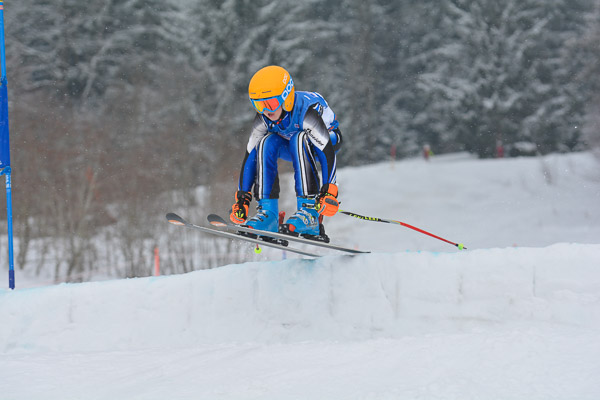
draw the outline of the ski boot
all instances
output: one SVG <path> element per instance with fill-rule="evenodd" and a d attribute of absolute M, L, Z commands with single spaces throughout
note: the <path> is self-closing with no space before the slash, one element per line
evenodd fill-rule
<path fill-rule="evenodd" d="M 297 203 L 298 211 L 288 219 L 286 223 L 280 226 L 280 233 L 288 234 L 296 236 L 300 235 L 301 236 L 309 239 L 321 241 L 328 243 L 329 239 L 325 233 L 322 221 L 322 217 L 315 208 L 316 201 L 314 197 L 310 198 L 306 197 L 297 197 Z"/>
<path fill-rule="evenodd" d="M 262 199 L 258 201 L 257 214 L 251 218 L 248 219 L 243 226 L 250 227 L 254 229 L 274 232 L 278 231 L 279 222 L 278 199 Z"/>

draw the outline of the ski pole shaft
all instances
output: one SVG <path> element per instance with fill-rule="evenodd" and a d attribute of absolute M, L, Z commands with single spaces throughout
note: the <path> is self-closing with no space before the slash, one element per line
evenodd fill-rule
<path fill-rule="evenodd" d="M 455 243 L 417 227 L 411 225 L 400 221 L 375 217 L 365 216 L 348 211 L 343 210 L 339 209 L 338 212 L 361 220 L 377 222 L 387 223 L 400 225 L 432 237 L 450 244 L 456 246 L 459 250 L 468 249 L 461 243 Z"/>

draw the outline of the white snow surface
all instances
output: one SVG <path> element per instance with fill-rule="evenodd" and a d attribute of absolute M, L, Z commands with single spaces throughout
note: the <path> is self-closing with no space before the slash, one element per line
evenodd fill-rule
<path fill-rule="evenodd" d="M 277 260 L 282 254 L 266 249 L 260 257 L 248 252 L 251 262 L 181 275 L 0 290 L 0 399 L 445 399 L 600 399 L 600 175 L 597 162 L 589 152 L 540 158 L 478 161 L 462 155 L 436 157 L 429 163 L 419 159 L 339 170 L 339 185 L 344 188 L 342 208 L 369 215 L 402 220 L 468 246 L 464 251 L 401 226 L 362 221 L 341 215 L 332 218 L 327 228 L 335 243 L 372 250 L 371 254 L 352 256 L 329 252 L 322 258 Z"/>

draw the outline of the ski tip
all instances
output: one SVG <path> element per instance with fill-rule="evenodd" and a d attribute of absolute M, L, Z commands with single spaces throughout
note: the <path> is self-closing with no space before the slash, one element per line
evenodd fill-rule
<path fill-rule="evenodd" d="M 169 213 L 165 215 L 168 222 L 174 225 L 183 226 L 185 225 L 185 222 L 181 217 L 174 213 Z"/>
<path fill-rule="evenodd" d="M 226 221 L 221 217 L 215 214 L 209 214 L 207 218 L 208 221 L 211 225 L 219 227 L 224 227 L 228 225 Z"/>

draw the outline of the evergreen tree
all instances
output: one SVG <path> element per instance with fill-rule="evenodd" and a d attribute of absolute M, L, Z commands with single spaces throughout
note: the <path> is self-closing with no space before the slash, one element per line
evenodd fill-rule
<path fill-rule="evenodd" d="M 583 98 L 585 103 L 586 113 L 585 123 L 582 130 L 586 144 L 596 149 L 600 149 L 600 113 L 597 111 L 600 110 L 600 1 L 596 1 L 593 12 L 587 14 L 587 29 L 585 33 L 578 38 L 569 42 L 569 59 L 581 65 L 580 74 L 575 77 L 580 84 L 580 88 L 579 97 Z"/>
<path fill-rule="evenodd" d="M 563 43 L 565 38 L 576 34 L 581 27 L 577 17 L 586 5 L 569 9 L 563 0 L 556 0 L 550 3 L 535 0 L 496 2 L 485 0 L 446 1 L 447 17 L 443 26 L 448 38 L 440 48 L 436 57 L 430 59 L 432 67 L 421 79 L 424 95 L 438 99 L 431 107 L 452 111 L 446 120 L 446 129 L 455 132 L 458 142 L 483 157 L 493 156 L 496 140 L 511 143 L 525 140 L 535 143 L 541 153 L 556 150 L 562 145 L 573 147 L 576 142 L 573 127 L 582 114 L 582 109 L 577 100 L 577 86 L 569 78 L 576 72 L 567 64 L 558 42 Z"/>
<path fill-rule="evenodd" d="M 444 52 L 452 53 L 457 50 L 452 46 L 444 46 L 448 33 L 443 30 L 445 14 L 444 9 L 437 0 L 426 0 L 415 4 L 411 2 L 404 2 L 394 22 L 402 28 L 397 55 L 397 65 L 394 71 L 396 75 L 392 80 L 398 85 L 394 95 L 390 98 L 396 113 L 404 113 L 405 126 L 398 137 L 404 144 L 405 151 L 400 155 L 415 154 L 427 143 L 437 152 L 456 151 L 454 136 L 446 122 L 452 109 L 457 104 L 447 103 L 448 99 L 441 90 L 437 90 L 438 78 L 448 74 L 449 62 L 434 66 L 434 60 L 442 58 Z"/>
<path fill-rule="evenodd" d="M 47 1 L 43 0 L 38 2 L 22 2 L 10 17 L 19 22 L 11 32 L 11 44 L 18 47 L 21 58 L 20 62 L 28 74 L 27 90 L 45 89 L 77 101 L 101 99 L 108 91 L 116 89 L 128 91 L 139 85 L 156 83 L 160 70 L 159 66 L 165 61 L 177 56 L 181 39 L 176 33 L 177 21 L 177 9 L 169 1 L 109 0 L 82 2 L 75 0 Z"/>

